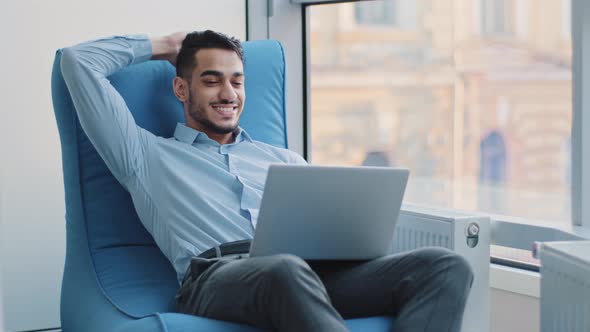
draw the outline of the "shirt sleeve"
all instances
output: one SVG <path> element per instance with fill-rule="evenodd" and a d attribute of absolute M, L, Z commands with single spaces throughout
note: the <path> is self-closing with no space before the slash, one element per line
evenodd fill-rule
<path fill-rule="evenodd" d="M 307 161 L 297 153 L 292 151 L 290 151 L 290 160 L 291 158 L 290 164 L 297 165 L 309 165 Z"/>
<path fill-rule="evenodd" d="M 143 162 L 146 146 L 152 140 L 153 135 L 147 131 L 137 126 L 124 100 L 111 84 L 107 77 L 122 68 L 131 64 L 147 61 L 151 58 L 151 44 L 148 38 L 144 36 L 115 37 L 87 42 L 63 50 L 61 60 L 61 70 L 82 127 L 92 143 L 110 170 L 120 183 L 126 186 L 127 179 L 134 174 Z"/>

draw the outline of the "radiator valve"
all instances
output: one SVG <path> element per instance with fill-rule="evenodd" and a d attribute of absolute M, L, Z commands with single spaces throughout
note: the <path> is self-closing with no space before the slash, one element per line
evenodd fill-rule
<path fill-rule="evenodd" d="M 477 223 L 473 222 L 469 224 L 468 224 L 466 228 L 466 238 L 467 246 L 471 248 L 472 248 L 476 247 L 478 243 L 480 227 Z"/>

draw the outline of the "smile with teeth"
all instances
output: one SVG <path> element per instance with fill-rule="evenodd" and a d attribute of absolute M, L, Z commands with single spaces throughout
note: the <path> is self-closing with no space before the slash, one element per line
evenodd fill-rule
<path fill-rule="evenodd" d="M 237 106 L 229 105 L 213 105 L 213 108 L 217 111 L 223 114 L 232 114 L 237 110 Z"/>

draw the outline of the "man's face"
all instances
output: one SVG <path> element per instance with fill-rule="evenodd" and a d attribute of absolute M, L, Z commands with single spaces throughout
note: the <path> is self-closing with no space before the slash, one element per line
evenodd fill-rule
<path fill-rule="evenodd" d="M 197 65 L 193 71 L 189 86 L 188 113 L 187 124 L 211 136 L 220 135 L 231 133 L 237 128 L 240 116 L 243 110 L 245 98 L 243 64 L 237 54 L 231 50 L 219 49 L 201 49 L 196 54 Z"/>

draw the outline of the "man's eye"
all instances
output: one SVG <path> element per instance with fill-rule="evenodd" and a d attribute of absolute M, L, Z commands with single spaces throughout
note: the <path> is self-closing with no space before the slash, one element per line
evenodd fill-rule
<path fill-rule="evenodd" d="M 204 82 L 207 84 L 215 84 L 219 81 L 212 80 L 208 80 Z"/>
<path fill-rule="evenodd" d="M 233 84 L 237 86 L 240 86 L 244 83 L 242 82 L 233 82 Z"/>

